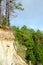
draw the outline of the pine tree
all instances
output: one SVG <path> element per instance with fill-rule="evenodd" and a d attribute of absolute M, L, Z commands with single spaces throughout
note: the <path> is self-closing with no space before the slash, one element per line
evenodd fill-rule
<path fill-rule="evenodd" d="M 23 12 L 24 8 L 22 8 L 22 4 L 20 3 L 16 3 L 16 1 L 14 0 L 6 0 L 6 15 L 7 25 L 10 26 L 10 24 L 9 19 L 10 21 L 10 16 L 11 12 L 15 13 L 14 9 L 15 11 L 15 9 L 20 10 L 22 10 Z"/>
<path fill-rule="evenodd" d="M 1 9 L 1 1 L 3 0 L 0 0 L 0 27 L 2 24 L 2 20 Z"/>

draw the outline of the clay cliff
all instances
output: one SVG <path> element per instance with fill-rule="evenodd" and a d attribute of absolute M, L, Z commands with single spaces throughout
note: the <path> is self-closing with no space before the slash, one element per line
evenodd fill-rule
<path fill-rule="evenodd" d="M 8 29 L 4 28 L 6 29 L 0 28 L 0 65 L 28 65 L 24 62 L 26 61 L 23 61 L 21 57 L 17 54 L 16 47 L 14 45 L 15 41 L 14 43 L 15 36 L 14 38 L 13 31 L 10 29 Z"/>

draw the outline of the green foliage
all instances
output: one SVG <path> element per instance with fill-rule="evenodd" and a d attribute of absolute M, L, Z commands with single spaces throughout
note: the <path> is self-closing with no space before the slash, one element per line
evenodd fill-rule
<path fill-rule="evenodd" d="M 6 23 L 6 17 L 3 16 L 2 18 L 3 20 L 2 25 L 4 28 L 7 24 Z"/>
<path fill-rule="evenodd" d="M 15 8 L 23 11 L 24 9 L 23 7 L 22 9 L 22 4 L 21 3 L 17 3 L 19 4 L 15 5 Z"/>
<path fill-rule="evenodd" d="M 16 9 L 19 10 L 23 11 L 24 9 L 21 3 L 22 2 L 18 2 L 17 4 L 17 2 L 13 0 L 9 2 L 11 3 L 10 7 L 12 13 L 13 12 L 14 13 Z M 15 10 L 14 11 L 14 9 L 15 9 Z"/>
<path fill-rule="evenodd" d="M 38 62 L 42 63 L 42 65 L 43 65 L 43 48 L 42 44 L 37 44 L 35 48 L 35 52 L 36 58 Z"/>
<path fill-rule="evenodd" d="M 35 56 L 33 52 L 33 50 L 31 50 L 27 49 L 26 56 L 26 57 L 28 64 L 30 60 L 32 63 L 33 64 L 37 63 L 36 62 Z"/>
<path fill-rule="evenodd" d="M 0 4 L 1 2 L 3 0 L 0 0 Z"/>
<path fill-rule="evenodd" d="M 39 65 L 37 64 L 43 65 L 43 33 L 39 30 L 36 31 L 36 32 L 32 29 L 26 28 L 28 27 L 24 25 L 22 28 L 21 28 L 14 26 L 12 27 L 15 32 L 15 37 L 17 42 L 18 40 L 19 45 L 25 46 L 27 49 L 25 50 L 25 54 L 26 52 L 25 58 L 29 64 L 29 61 L 31 61 L 33 65 Z M 22 49 L 21 48 L 21 50 L 22 50 Z M 23 55 L 22 54 L 22 56 L 23 56 Z"/>

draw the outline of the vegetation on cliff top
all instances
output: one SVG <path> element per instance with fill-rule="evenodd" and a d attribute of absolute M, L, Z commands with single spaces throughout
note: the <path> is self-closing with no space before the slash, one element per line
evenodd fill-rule
<path fill-rule="evenodd" d="M 30 29 L 25 26 L 25 25 L 21 28 L 14 26 L 12 27 L 15 32 L 15 38 L 16 36 L 15 42 L 16 40 L 16 44 L 18 47 L 18 52 L 21 57 L 25 60 L 26 60 L 29 65 L 29 61 L 31 61 L 33 65 L 43 65 L 43 34 L 40 30 L 34 31 L 34 29 Z"/>

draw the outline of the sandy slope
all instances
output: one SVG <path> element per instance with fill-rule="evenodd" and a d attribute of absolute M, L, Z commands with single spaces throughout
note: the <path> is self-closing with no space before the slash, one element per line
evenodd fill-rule
<path fill-rule="evenodd" d="M 13 45 L 14 41 L 14 36 L 12 30 L 8 29 L 6 29 L 0 28 L 0 65 L 27 65 L 18 54 L 17 55 L 16 49 Z"/>

